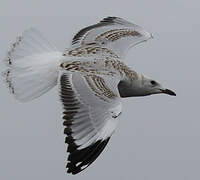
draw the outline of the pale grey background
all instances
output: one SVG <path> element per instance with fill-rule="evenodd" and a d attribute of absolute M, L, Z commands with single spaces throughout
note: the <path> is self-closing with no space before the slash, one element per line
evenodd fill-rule
<path fill-rule="evenodd" d="M 119 180 L 124 179 L 147 180 L 200 180 L 200 133 L 199 102 L 200 96 L 199 59 L 200 55 L 199 40 L 200 24 L 199 20 L 200 14 L 200 4 L 198 0 L 169 0 L 165 1 L 157 0 L 132 0 L 128 1 L 106 0 L 95 1 L 86 0 L 72 1 L 64 0 L 58 1 L 42 0 L 20 0 L 16 1 L 10 0 L 0 0 L 0 58 L 3 59 L 9 46 L 21 32 L 32 26 L 37 28 L 61 50 L 67 47 L 73 34 L 81 28 L 94 23 L 107 16 L 120 16 L 144 27 L 154 35 L 154 39 L 138 46 L 130 51 L 126 60 L 127 64 L 131 65 L 134 70 L 141 72 L 160 81 L 164 85 L 176 91 L 178 97 L 172 97 L 164 95 L 158 95 L 141 98 L 132 98 L 124 100 L 122 119 L 116 132 L 105 150 L 93 165 L 77 176 L 68 175 L 65 171 L 66 157 L 60 105 L 56 88 L 35 101 L 25 104 L 18 104 L 10 95 L 2 82 L 0 86 L 0 179 L 10 180 L 15 179 L 25 180 L 46 179 L 50 180 L 79 179 L 85 180 L 96 179 L 112 179 Z"/>

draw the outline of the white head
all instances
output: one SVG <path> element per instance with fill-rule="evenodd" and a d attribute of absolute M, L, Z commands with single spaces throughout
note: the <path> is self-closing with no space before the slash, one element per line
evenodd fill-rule
<path fill-rule="evenodd" d="M 172 91 L 168 89 L 162 87 L 161 84 L 154 80 L 150 79 L 146 77 L 143 76 L 145 75 L 140 75 L 137 80 L 125 80 L 120 82 L 118 86 L 118 87 L 120 94 L 121 97 L 125 97 L 140 96 L 145 96 L 155 94 L 160 94 L 162 93 L 174 96 L 176 96 L 176 94 Z"/>
<path fill-rule="evenodd" d="M 162 93 L 175 96 L 177 95 L 172 91 L 168 89 L 162 87 L 161 84 L 154 80 L 147 78 L 143 75 L 141 75 L 140 79 L 139 77 L 141 85 L 141 87 L 140 85 L 141 90 L 144 94 L 145 95 L 158 94 Z"/>

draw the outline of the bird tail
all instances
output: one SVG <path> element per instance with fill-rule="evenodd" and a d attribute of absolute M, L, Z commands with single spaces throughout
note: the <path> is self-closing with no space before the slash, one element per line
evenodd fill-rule
<path fill-rule="evenodd" d="M 48 91 L 54 87 L 57 83 L 59 64 L 63 57 L 61 52 L 60 52 L 42 36 L 40 32 L 35 29 L 31 28 L 31 29 L 25 31 L 22 36 L 18 37 L 16 42 L 12 46 L 8 53 L 6 58 L 4 61 L 6 68 L 2 74 L 3 78 L 7 85 L 10 91 L 18 101 L 22 102 L 26 102 L 34 99 L 40 96 Z"/>

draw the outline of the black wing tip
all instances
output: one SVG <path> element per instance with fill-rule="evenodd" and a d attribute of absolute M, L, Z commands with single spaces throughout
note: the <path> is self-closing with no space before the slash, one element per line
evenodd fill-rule
<path fill-rule="evenodd" d="M 111 137 L 109 137 L 105 139 L 100 139 L 98 140 L 92 144 L 82 149 L 79 149 L 80 146 L 76 143 L 76 140 L 73 136 L 73 131 L 71 128 L 71 126 L 73 122 L 73 118 L 76 113 L 77 115 L 77 111 L 76 108 L 78 108 L 79 103 L 75 97 L 73 90 L 73 89 L 70 85 L 70 80 L 68 76 L 64 74 L 63 74 L 60 79 L 61 87 L 61 93 L 60 91 L 61 97 L 61 101 L 63 102 L 65 111 L 64 110 L 63 117 L 64 121 L 63 124 L 65 127 L 64 132 L 67 136 L 65 139 L 65 143 L 69 144 L 68 145 L 67 152 L 69 152 L 67 168 L 67 172 L 73 174 L 77 174 L 85 169 L 97 159 L 97 158 L 101 153 L 107 144 L 110 138 Z M 76 104 L 72 106 L 72 102 Z"/>
<path fill-rule="evenodd" d="M 117 17 L 111 16 L 109 16 L 105 18 L 100 21 L 99 23 L 91 25 L 82 29 L 73 37 L 72 41 L 72 45 L 76 44 L 84 35 L 84 34 L 92 29 L 103 26 L 115 23 L 116 18 L 117 19 L 122 19 Z"/>
<path fill-rule="evenodd" d="M 96 142 L 87 147 L 80 150 L 77 149 L 73 151 L 71 151 L 68 157 L 68 163 L 66 167 L 67 169 L 67 173 L 70 173 L 74 175 L 79 173 L 85 169 L 96 160 L 98 156 L 99 156 L 106 146 L 110 138 L 109 136 L 107 139 L 103 140 L 99 140 Z"/>
<path fill-rule="evenodd" d="M 115 20 L 118 19 L 119 19 L 119 17 L 111 16 L 107 16 L 109 17 L 102 18 L 104 19 L 99 22 L 101 22 L 114 23 Z"/>

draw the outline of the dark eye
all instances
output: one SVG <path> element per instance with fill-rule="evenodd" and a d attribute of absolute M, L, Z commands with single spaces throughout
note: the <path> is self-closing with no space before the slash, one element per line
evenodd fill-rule
<path fill-rule="evenodd" d="M 151 84 L 154 86 L 157 84 L 155 80 L 154 82 L 152 79 Z"/>

